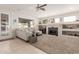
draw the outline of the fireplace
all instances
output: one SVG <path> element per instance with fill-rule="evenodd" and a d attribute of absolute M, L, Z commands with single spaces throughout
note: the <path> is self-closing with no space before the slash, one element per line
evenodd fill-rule
<path fill-rule="evenodd" d="M 53 27 L 49 27 L 51 28 L 48 28 L 48 34 L 53 35 L 59 36 L 58 35 L 58 28 Z"/>

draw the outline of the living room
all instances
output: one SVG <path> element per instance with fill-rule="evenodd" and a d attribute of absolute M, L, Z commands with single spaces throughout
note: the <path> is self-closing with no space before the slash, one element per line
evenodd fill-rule
<path fill-rule="evenodd" d="M 3 51 L 1 48 L 0 52 L 1 53 L 17 53 L 22 54 L 20 53 L 31 54 L 43 54 L 41 53 L 46 54 L 69 54 L 74 53 L 72 54 L 79 53 L 79 46 L 78 48 L 79 41 L 78 43 L 79 33 L 79 4 L 1 4 L 0 7 L 0 20 L 1 18 L 0 23 L 0 41 L 1 47 L 2 49 L 3 47 Z"/>

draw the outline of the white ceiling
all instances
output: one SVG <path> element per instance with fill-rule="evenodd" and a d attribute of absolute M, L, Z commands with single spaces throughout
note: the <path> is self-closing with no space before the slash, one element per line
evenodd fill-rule
<path fill-rule="evenodd" d="M 35 6 L 36 8 L 36 4 L 9 4 L 5 5 L 7 4 L 3 4 L 1 5 L 0 6 L 0 10 L 7 10 L 20 12 L 24 14 L 26 14 L 30 16 L 38 18 L 41 17 L 48 16 L 61 14 L 74 11 L 78 11 L 79 9 L 79 4 L 49 4 L 45 7 L 46 9 L 46 11 L 36 11 Z"/>

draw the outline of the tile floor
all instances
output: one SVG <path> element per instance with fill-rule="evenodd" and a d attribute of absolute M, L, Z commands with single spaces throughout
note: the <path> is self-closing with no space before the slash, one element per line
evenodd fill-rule
<path fill-rule="evenodd" d="M 0 54 L 46 54 L 46 53 L 42 51 L 31 45 L 21 40 L 16 38 L 16 39 L 4 41 L 0 42 Z"/>

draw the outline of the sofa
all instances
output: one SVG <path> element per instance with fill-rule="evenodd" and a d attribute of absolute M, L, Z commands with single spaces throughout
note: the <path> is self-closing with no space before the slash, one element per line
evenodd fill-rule
<path fill-rule="evenodd" d="M 15 30 L 16 36 L 26 41 L 28 41 L 30 36 L 36 35 L 37 36 L 43 35 L 42 34 L 42 32 L 37 30 L 35 30 L 32 28 L 21 28 L 23 29 L 19 28 Z M 35 33 L 35 34 L 34 35 L 34 33 Z"/>
<path fill-rule="evenodd" d="M 16 36 L 26 41 L 28 41 L 28 37 L 31 36 L 32 36 L 32 31 L 27 28 L 25 29 L 18 29 L 20 28 L 16 29 Z"/>

